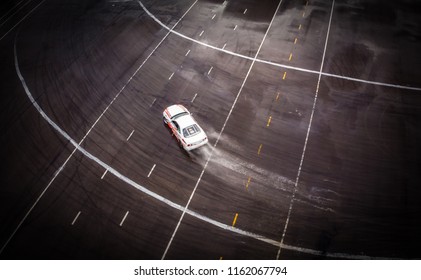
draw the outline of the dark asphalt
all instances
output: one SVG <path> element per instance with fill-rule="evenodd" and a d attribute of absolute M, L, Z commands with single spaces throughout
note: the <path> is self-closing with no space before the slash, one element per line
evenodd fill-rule
<path fill-rule="evenodd" d="M 362 1 L 283 0 L 272 23 L 279 1 L 240 1 L 146 0 L 141 2 L 156 18 L 149 16 L 136 1 L 80 0 L 30 0 L 20 2 L 4 1 L 0 15 L 1 109 L 0 126 L 1 132 L 0 243 L 1 259 L 191 259 L 276 259 L 312 259 L 387 258 L 420 259 L 421 177 L 421 52 L 421 4 L 407 0 L 388 2 L 378 0 Z M 183 152 L 162 121 L 162 112 L 168 105 L 185 104 L 209 136 L 209 145 L 191 153 Z M 72 139 L 73 144 L 43 117 L 28 97 L 24 85 L 46 115 Z M 175 30 L 171 33 L 158 24 L 156 20 Z M 25 82 L 19 80 L 17 66 Z"/>

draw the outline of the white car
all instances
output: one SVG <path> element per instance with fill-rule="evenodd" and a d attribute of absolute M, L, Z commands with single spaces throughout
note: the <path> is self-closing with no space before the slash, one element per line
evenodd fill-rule
<path fill-rule="evenodd" d="M 168 126 L 176 137 L 181 146 L 187 151 L 189 151 L 200 147 L 208 143 L 208 138 L 203 130 L 195 120 L 192 116 L 190 112 L 182 105 L 171 105 L 164 110 L 163 115 L 163 120 Z"/>

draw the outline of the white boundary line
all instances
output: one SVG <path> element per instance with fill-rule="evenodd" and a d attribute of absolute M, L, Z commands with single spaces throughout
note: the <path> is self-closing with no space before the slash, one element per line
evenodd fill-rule
<path fill-rule="evenodd" d="M 320 84 L 325 58 L 327 47 L 330 31 L 331 24 L 335 2 L 335 0 L 333 0 L 331 10 L 328 26 L 325 43 L 324 48 L 320 70 L 314 98 L 313 105 L 306 136 L 302 154 L 297 175 L 293 192 L 289 207 L 288 213 L 281 239 L 280 245 L 278 251 L 276 259 L 279 259 L 280 254 L 286 233 L 288 227 L 296 193 L 298 188 L 298 184 L 300 177 L 305 155 L 312 124 L 316 106 Z"/>
<path fill-rule="evenodd" d="M 229 112 L 221 130 L 213 146 L 210 154 L 197 181 L 181 216 L 179 220 L 167 246 L 161 259 L 165 259 L 167 253 L 171 245 L 181 223 L 193 197 L 196 191 L 204 173 L 213 155 L 215 149 L 225 128 L 239 97 L 242 91 L 250 73 L 254 65 L 254 64 L 268 33 L 283 0 L 280 1 L 276 9 L 273 17 L 269 25 L 260 45 L 257 51 L 243 82 L 238 92 Z"/>
<path fill-rule="evenodd" d="M 154 16 L 143 4 L 140 0 L 137 0 L 139 4 L 146 13 L 157 23 L 167 30 L 171 30 L 170 32 L 178 36 L 195 43 L 212 49 L 218 51 L 238 57 L 250 60 L 254 60 L 252 57 L 247 56 L 237 53 L 230 51 L 224 49 L 226 48 L 219 48 L 200 41 L 196 40 L 172 29 L 175 27 L 171 28 L 171 29 Z M 395 88 L 404 89 L 408 90 L 421 91 L 421 87 L 416 87 L 400 85 L 379 82 L 361 79 L 329 73 L 321 72 L 321 75 L 335 78 L 348 80 L 363 83 L 375 85 Z M 264 60 L 260 59 L 255 59 L 256 63 L 257 62 L 270 65 L 277 67 L 293 70 L 301 72 L 310 73 L 320 75 L 320 71 L 291 66 L 279 63 Z"/>
<path fill-rule="evenodd" d="M 314 255 L 334 258 L 355 259 L 390 259 L 386 258 L 373 257 L 365 255 L 356 255 L 341 253 L 326 253 L 321 251 L 289 245 L 282 244 L 278 241 L 250 232 L 242 230 L 238 228 L 234 228 L 230 225 L 227 225 L 193 211 L 185 208 L 153 192 L 122 174 L 90 153 L 82 147 L 54 122 L 49 118 L 35 100 L 32 95 L 20 71 L 17 58 L 16 47 L 16 39 L 15 42 L 14 50 L 15 60 L 15 66 L 17 74 L 26 93 L 32 104 L 40 114 L 52 127 L 54 129 L 74 146 L 76 150 L 105 169 L 108 169 L 110 173 L 122 181 L 151 197 L 177 210 L 182 211 L 191 216 L 222 229 L 244 236 L 256 239 L 274 246 L 280 246 L 284 249 L 292 251 L 300 252 Z M 37 200 L 25 216 L 12 234 L 0 250 L 0 256 L 16 232 L 25 220 L 42 196 L 42 193 Z M 43 192 L 44 194 L 48 187 L 43 191 Z M 61 169 L 60 169 L 55 173 L 57 174 Z M 54 177 L 49 185 L 51 184 L 55 177 Z"/>

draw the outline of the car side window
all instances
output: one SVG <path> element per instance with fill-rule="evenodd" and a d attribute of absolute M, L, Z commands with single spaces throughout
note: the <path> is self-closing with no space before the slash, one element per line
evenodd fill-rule
<path fill-rule="evenodd" d="M 177 122 L 175 121 L 173 121 L 173 122 L 176 127 L 178 132 L 180 133 L 180 128 Z"/>

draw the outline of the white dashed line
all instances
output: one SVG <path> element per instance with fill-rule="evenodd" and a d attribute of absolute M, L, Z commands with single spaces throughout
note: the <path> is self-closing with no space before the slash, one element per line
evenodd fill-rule
<path fill-rule="evenodd" d="M 147 177 L 149 178 L 151 175 L 153 171 L 156 166 L 156 164 L 154 164 Z"/>
<path fill-rule="evenodd" d="M 203 34 L 204 32 L 204 31 L 203 29 L 199 35 L 200 38 Z"/>
<path fill-rule="evenodd" d="M 192 104 L 197 96 L 197 92 L 192 99 L 191 102 Z"/>
<path fill-rule="evenodd" d="M 246 8 L 243 13 L 244 14 L 246 14 L 247 10 L 247 8 Z"/>
<path fill-rule="evenodd" d="M 171 80 L 174 74 L 174 72 L 169 76 L 168 80 Z"/>
<path fill-rule="evenodd" d="M 31 94 L 27 85 L 19 69 L 16 46 L 16 36 L 14 43 L 14 56 L 16 72 L 28 97 L 33 105 L 47 122 L 57 131 L 67 139 L 68 139 L 75 148 L 55 173 L 47 185 L 37 198 L 33 204 L 13 231 L 0 250 L 0 256 L 4 250 L 33 210 L 67 164 L 73 156 L 75 152 L 79 150 L 81 145 L 98 122 L 131 81 L 149 59 L 163 42 L 171 33 L 171 30 L 176 27 L 179 23 L 198 1 L 196 0 L 190 7 L 161 40 L 136 70 L 126 83 L 120 90 L 87 132 L 83 138 L 78 143 L 73 139 L 55 123 L 47 116 Z M 29 14 L 26 15 L 20 22 L 24 20 Z M 31 12 L 36 9 L 44 0 L 39 5 L 34 8 Z"/>
<path fill-rule="evenodd" d="M 104 178 L 108 171 L 108 170 L 107 168 L 101 177 L 101 180 Z"/>
<path fill-rule="evenodd" d="M 224 50 L 227 44 L 225 43 L 222 48 L 222 50 Z"/>
<path fill-rule="evenodd" d="M 209 75 L 213 69 L 213 65 L 209 70 L 207 74 Z"/>
<path fill-rule="evenodd" d="M 237 25 L 236 24 L 233 30 L 236 30 L 237 29 Z"/>
<path fill-rule="evenodd" d="M 126 141 L 130 141 L 129 140 L 133 134 L 135 130 L 132 130 L 132 131 L 128 137 L 127 137 Z"/>
<path fill-rule="evenodd" d="M 73 226 L 77 220 L 81 213 L 81 211 L 79 211 L 73 220 L 71 224 Z"/>
<path fill-rule="evenodd" d="M 191 50 L 190 49 L 186 52 L 185 56 L 189 56 L 187 55 L 189 54 Z"/>
<path fill-rule="evenodd" d="M 126 219 L 129 213 L 129 211 L 127 211 L 120 223 L 119 226 L 121 227 Z"/>
<path fill-rule="evenodd" d="M 149 107 L 151 108 L 154 104 L 156 101 L 156 97 L 152 102 Z"/>
<path fill-rule="evenodd" d="M 212 21 L 216 16 L 216 15 L 215 13 L 212 17 Z"/>

